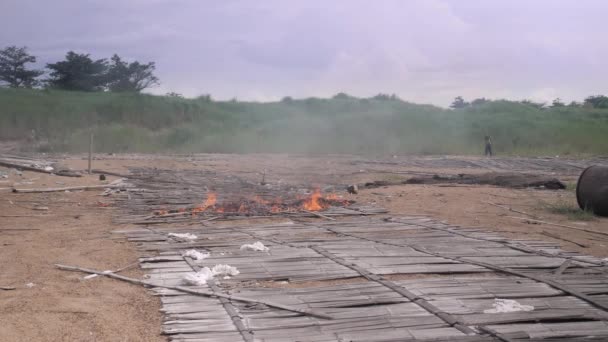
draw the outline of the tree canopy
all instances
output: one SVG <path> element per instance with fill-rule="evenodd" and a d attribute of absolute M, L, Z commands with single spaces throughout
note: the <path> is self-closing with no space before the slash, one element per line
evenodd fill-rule
<path fill-rule="evenodd" d="M 151 86 L 159 84 L 159 80 L 153 73 L 155 70 L 155 62 L 150 62 L 146 64 L 142 64 L 137 61 L 129 63 L 122 60 L 118 55 L 114 54 L 111 59 L 111 62 L 109 66 L 107 78 L 108 80 L 108 90 L 116 92 L 139 92 Z"/>
<path fill-rule="evenodd" d="M 46 83 L 51 87 L 66 90 L 91 91 L 100 91 L 106 89 L 108 64 L 107 59 L 101 59 L 95 60 L 91 59 L 89 54 L 79 54 L 71 51 L 66 54 L 65 60 L 59 62 L 47 64 L 47 68 L 51 70 L 50 76 Z"/>
<path fill-rule="evenodd" d="M 450 108 L 455 109 L 459 109 L 468 107 L 470 104 L 464 100 L 462 96 L 457 96 L 454 100 L 450 106 Z"/>
<path fill-rule="evenodd" d="M 586 98 L 585 97 L 584 103 L 587 107 L 588 106 L 595 108 L 608 108 L 608 97 L 603 95 L 593 95 L 595 96 L 590 96 Z"/>
<path fill-rule="evenodd" d="M 36 62 L 36 57 L 29 54 L 26 47 L 8 46 L 0 51 L 0 81 L 6 83 L 9 87 L 16 88 L 22 87 L 27 88 L 32 88 L 38 84 L 37 78 L 45 72 L 39 70 L 27 69 L 26 64 Z"/>

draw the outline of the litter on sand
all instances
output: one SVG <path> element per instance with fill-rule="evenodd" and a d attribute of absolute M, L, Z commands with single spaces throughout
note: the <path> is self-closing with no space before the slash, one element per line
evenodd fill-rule
<path fill-rule="evenodd" d="M 213 267 L 212 272 L 215 277 L 216 275 L 223 276 L 235 276 L 241 273 L 240 272 L 236 267 L 235 267 L 223 264 L 218 264 Z"/>
<path fill-rule="evenodd" d="M 201 286 L 206 284 L 208 280 L 212 279 L 213 277 L 212 271 L 207 267 L 202 268 L 202 269 L 195 273 L 190 273 L 185 275 L 183 279 L 183 282 L 188 285 L 190 285 Z"/>
<path fill-rule="evenodd" d="M 169 233 L 168 236 L 171 237 L 176 238 L 176 240 L 181 241 L 192 241 L 197 239 L 198 237 L 195 235 L 191 233 Z"/>
<path fill-rule="evenodd" d="M 229 279 L 233 276 L 235 276 L 240 273 L 236 267 L 231 266 L 223 264 L 218 264 L 211 269 L 208 267 L 204 267 L 196 273 L 192 273 L 186 274 L 182 280 L 184 284 L 191 285 L 200 286 L 204 285 L 215 276 L 223 276 L 223 279 Z"/>
<path fill-rule="evenodd" d="M 199 261 L 209 257 L 211 255 L 208 253 L 203 253 L 193 249 L 192 249 L 182 253 L 182 256 L 191 258 L 194 260 Z"/>
<path fill-rule="evenodd" d="M 28 288 L 31 288 L 35 286 L 35 284 L 31 282 L 29 284 L 28 282 L 25 286 Z"/>
<path fill-rule="evenodd" d="M 240 247 L 240 251 L 241 250 L 257 251 L 268 252 L 269 250 L 269 248 L 259 241 L 256 242 L 252 244 L 245 244 Z"/>
<path fill-rule="evenodd" d="M 505 313 L 525 311 L 534 311 L 534 306 L 527 305 L 523 305 L 518 302 L 514 300 L 504 299 L 495 299 L 495 301 L 493 304 L 493 309 L 484 310 L 484 313 L 492 314 L 495 313 Z"/>

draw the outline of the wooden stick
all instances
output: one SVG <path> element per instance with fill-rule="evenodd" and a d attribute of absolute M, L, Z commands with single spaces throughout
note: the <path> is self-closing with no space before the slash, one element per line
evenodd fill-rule
<path fill-rule="evenodd" d="M 24 218 L 41 217 L 50 217 L 55 215 L 0 215 L 0 217 L 4 217 L 19 218 Z"/>
<path fill-rule="evenodd" d="M 571 259 L 567 259 L 555 270 L 553 271 L 554 275 L 558 276 L 562 274 L 572 263 L 572 261 Z"/>
<path fill-rule="evenodd" d="M 257 300 L 243 297 L 192 289 L 187 287 L 179 286 L 171 286 L 156 284 L 150 282 L 124 276 L 110 272 L 106 272 L 72 266 L 57 264 L 54 265 L 61 270 L 76 271 L 100 275 L 138 285 L 170 289 L 190 294 L 208 297 L 219 297 L 242 302 L 254 303 L 298 313 L 309 316 L 330 320 L 334 319 L 333 317 L 315 310 L 296 308 L 277 303 L 261 300 Z"/>
<path fill-rule="evenodd" d="M 1 166 L 18 169 L 22 170 L 35 172 L 49 174 L 54 174 L 58 176 L 75 177 L 81 177 L 81 175 L 79 174 L 72 173 L 68 171 L 67 172 L 57 171 L 49 171 L 42 169 L 24 165 L 16 164 L 0 160 L 0 166 Z"/>
<path fill-rule="evenodd" d="M 487 201 L 480 201 L 482 202 L 491 205 L 507 210 L 518 213 L 522 214 L 535 218 L 537 218 L 537 216 L 521 211 L 514 209 L 508 206 L 505 206 L 494 203 Z"/>
<path fill-rule="evenodd" d="M 0 228 L 0 231 L 29 231 L 40 230 L 39 228 Z"/>
<path fill-rule="evenodd" d="M 92 168 L 92 159 L 93 141 L 93 133 L 91 130 L 90 135 L 89 143 L 88 160 L 88 174 L 91 174 Z"/>
<path fill-rule="evenodd" d="M 527 220 L 533 222 L 561 227 L 566 228 L 583 231 L 596 234 L 608 236 L 608 233 L 593 230 L 582 228 L 565 225 L 554 223 L 539 220 L 521 217 L 509 216 L 505 216 L 507 217 L 517 219 Z"/>
<path fill-rule="evenodd" d="M 110 189 L 125 188 L 125 185 L 92 185 L 88 186 L 79 186 L 56 188 L 43 188 L 21 189 L 13 188 L 12 193 L 37 193 L 56 192 L 60 192 L 76 190 L 89 190 L 106 189 Z"/>
<path fill-rule="evenodd" d="M 52 171 L 48 171 L 43 169 L 33 167 L 24 165 L 16 164 L 0 160 L 0 166 L 4 166 L 5 167 L 19 169 L 23 170 L 36 172 L 49 174 L 53 173 Z"/>
<path fill-rule="evenodd" d="M 97 169 L 92 169 L 91 172 L 93 174 L 101 174 L 119 177 L 124 178 L 132 178 L 135 176 L 131 175 L 127 175 L 114 172 L 101 170 Z"/>
<path fill-rule="evenodd" d="M 322 218 L 333 221 L 335 221 L 335 219 L 319 213 L 317 212 L 306 210 L 302 210 L 302 211 L 316 216 Z"/>
<path fill-rule="evenodd" d="M 589 245 L 582 244 L 559 236 L 546 231 L 542 231 L 541 234 L 542 234 L 549 237 L 567 242 L 572 243 L 580 247 L 587 248 L 588 246 Z"/>

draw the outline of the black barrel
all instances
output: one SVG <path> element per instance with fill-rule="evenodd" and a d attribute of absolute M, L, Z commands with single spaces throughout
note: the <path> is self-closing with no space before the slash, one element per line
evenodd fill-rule
<path fill-rule="evenodd" d="M 576 190 L 577 201 L 580 208 L 584 210 L 590 210 L 595 214 L 601 216 L 608 216 L 608 166 L 596 166 L 598 165 L 586 168 L 579 177 Z"/>

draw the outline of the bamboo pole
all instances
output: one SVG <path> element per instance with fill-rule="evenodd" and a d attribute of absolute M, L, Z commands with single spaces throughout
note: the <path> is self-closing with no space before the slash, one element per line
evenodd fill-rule
<path fill-rule="evenodd" d="M 126 188 L 125 185 L 91 185 L 89 186 L 75 186 L 71 187 L 51 188 L 41 188 L 23 189 L 13 188 L 12 191 L 14 193 L 35 193 L 56 192 L 60 192 L 76 190 L 88 190 L 107 189 Z"/>
<path fill-rule="evenodd" d="M 210 292 L 202 290 L 195 290 L 187 287 L 179 286 L 168 286 L 140 280 L 109 272 L 100 271 L 74 266 L 55 264 L 56 267 L 62 270 L 73 271 L 77 271 L 92 274 L 100 275 L 138 285 L 170 289 L 199 296 L 224 298 L 237 301 L 260 304 L 280 309 L 318 318 L 331 320 L 334 319 L 333 317 L 315 310 L 294 308 L 294 307 L 268 301 L 259 300 L 215 292 Z"/>
<path fill-rule="evenodd" d="M 542 224 L 545 224 L 560 227 L 565 228 L 587 232 L 601 235 L 608 236 L 608 233 L 594 230 L 576 227 L 555 223 L 539 220 L 528 218 L 512 216 L 505 216 L 510 218 L 517 219 L 525 220 Z"/>

